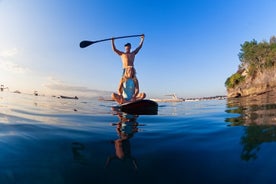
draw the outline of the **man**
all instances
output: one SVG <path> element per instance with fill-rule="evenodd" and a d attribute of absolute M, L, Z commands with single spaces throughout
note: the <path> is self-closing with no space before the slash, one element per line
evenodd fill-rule
<path fill-rule="evenodd" d="M 133 51 L 131 53 L 131 44 L 129 43 L 125 44 L 125 52 L 118 50 L 115 45 L 113 37 L 112 40 L 112 48 L 114 52 L 118 54 L 121 58 L 122 59 L 123 71 L 123 76 L 125 72 L 125 69 L 129 66 L 135 67 L 134 66 L 135 55 L 139 52 L 139 51 L 142 47 L 144 40 L 144 33 L 141 37 L 141 40 L 138 47 Z"/>

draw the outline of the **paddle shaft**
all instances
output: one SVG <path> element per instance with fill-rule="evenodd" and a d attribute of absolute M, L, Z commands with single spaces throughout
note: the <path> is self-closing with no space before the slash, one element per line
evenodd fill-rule
<path fill-rule="evenodd" d="M 144 35 L 142 34 L 138 35 L 134 35 L 124 36 L 109 38 L 100 40 L 92 41 L 85 40 L 81 42 L 80 43 L 80 47 L 83 48 L 87 47 L 95 43 L 106 41 L 114 39 L 119 39 L 133 37 L 138 37 Z"/>

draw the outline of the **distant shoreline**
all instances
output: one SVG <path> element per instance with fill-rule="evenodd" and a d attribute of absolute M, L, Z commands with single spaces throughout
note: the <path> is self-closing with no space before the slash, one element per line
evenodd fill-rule
<path fill-rule="evenodd" d="M 158 102 L 189 102 L 200 101 L 215 100 L 222 100 L 227 99 L 227 96 L 225 95 L 221 95 L 219 96 L 204 97 L 190 98 L 177 98 L 167 99 L 163 99 L 155 98 L 150 100 L 152 100 Z"/>

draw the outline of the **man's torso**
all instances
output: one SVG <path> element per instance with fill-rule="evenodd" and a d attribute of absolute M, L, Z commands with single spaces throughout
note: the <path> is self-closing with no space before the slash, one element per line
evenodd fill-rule
<path fill-rule="evenodd" d="M 134 66 L 134 64 L 135 54 L 133 53 L 123 53 L 121 56 L 122 61 L 123 65 L 123 68 L 127 68 L 129 66 Z"/>

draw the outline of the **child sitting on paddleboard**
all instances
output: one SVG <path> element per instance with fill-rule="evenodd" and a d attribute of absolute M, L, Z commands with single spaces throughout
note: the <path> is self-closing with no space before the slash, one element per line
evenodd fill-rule
<path fill-rule="evenodd" d="M 143 93 L 139 93 L 139 85 L 138 80 L 136 77 L 135 71 L 134 67 L 130 66 L 128 66 L 125 70 L 125 72 L 119 84 L 118 93 L 119 94 L 113 93 L 112 92 L 111 98 L 120 104 L 126 103 L 129 102 L 133 102 L 137 100 L 141 100 L 145 98 L 147 94 Z"/>

